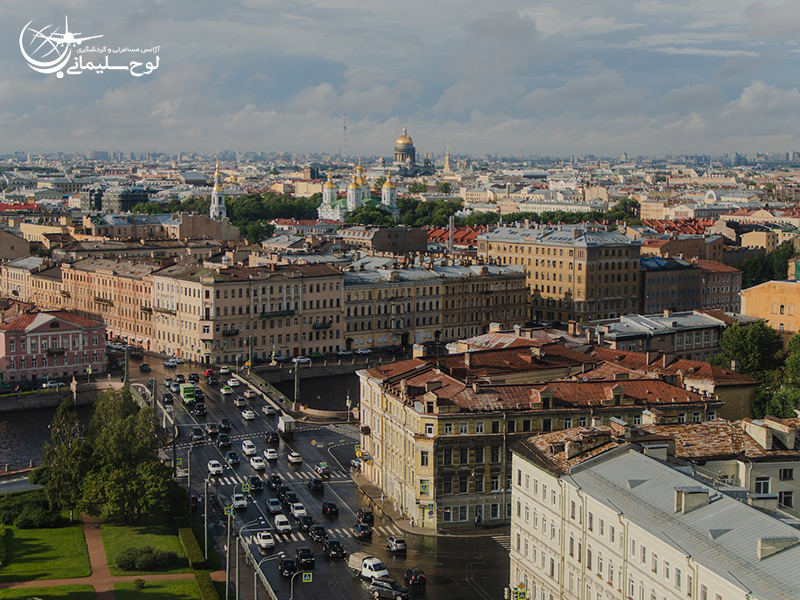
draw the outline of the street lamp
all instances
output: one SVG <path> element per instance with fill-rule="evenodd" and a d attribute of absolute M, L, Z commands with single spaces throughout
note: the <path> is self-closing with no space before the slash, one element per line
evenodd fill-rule
<path fill-rule="evenodd" d="M 289 600 L 293 600 L 293 587 L 294 579 L 297 575 L 304 574 L 304 571 L 299 570 L 293 574 L 290 581 L 290 595 Z"/>
<path fill-rule="evenodd" d="M 260 526 L 264 525 L 265 521 L 263 517 L 259 517 L 245 524 L 239 529 L 237 536 L 238 537 L 236 549 L 236 572 L 235 599 L 239 600 L 240 579 L 239 574 L 239 549 L 244 539 L 242 534 L 246 529 L 250 528 L 256 524 Z"/>
<path fill-rule="evenodd" d="M 254 600 L 258 600 L 258 594 L 257 581 L 258 575 L 260 571 L 261 565 L 265 562 L 282 558 L 285 556 L 285 553 L 281 551 L 276 555 L 272 555 L 261 559 L 254 568 Z"/>

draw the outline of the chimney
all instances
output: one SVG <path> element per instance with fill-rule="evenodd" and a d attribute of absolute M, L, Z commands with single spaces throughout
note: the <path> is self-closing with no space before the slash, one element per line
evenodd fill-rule
<path fill-rule="evenodd" d="M 673 312 L 671 308 L 665 308 L 663 311 L 663 316 L 667 318 L 671 317 Z"/>
<path fill-rule="evenodd" d="M 464 363 L 467 368 L 471 368 L 471 356 L 472 352 L 468 349 L 464 354 Z"/>
<path fill-rule="evenodd" d="M 442 387 L 442 385 L 443 385 L 441 381 L 430 381 L 425 383 L 425 389 L 426 393 L 431 392 Z"/>
<path fill-rule="evenodd" d="M 788 548 L 792 547 L 800 543 L 800 538 L 792 536 L 788 536 L 786 537 L 763 537 L 758 540 L 757 554 L 759 561 Z"/>
<path fill-rule="evenodd" d="M 649 366 L 653 361 L 657 360 L 658 357 L 660 353 L 659 351 L 647 351 L 646 353 L 646 357 L 647 365 Z"/>
<path fill-rule="evenodd" d="M 665 353 L 662 357 L 662 366 L 663 368 L 667 368 L 672 363 L 674 359 L 674 355 Z"/>
<path fill-rule="evenodd" d="M 675 488 L 675 512 L 685 514 L 701 507 L 709 504 L 709 492 L 707 488 L 696 486 L 683 486 Z"/>
<path fill-rule="evenodd" d="M 738 372 L 739 368 L 739 359 L 735 358 L 734 357 L 731 361 L 730 369 L 735 372 Z"/>

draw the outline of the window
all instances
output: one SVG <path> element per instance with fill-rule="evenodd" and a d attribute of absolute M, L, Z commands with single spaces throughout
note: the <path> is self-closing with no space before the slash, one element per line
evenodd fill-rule
<path fill-rule="evenodd" d="M 793 474 L 793 468 L 782 468 L 779 472 L 779 479 L 782 481 L 788 481 L 794 479 Z"/>
<path fill-rule="evenodd" d="M 669 561 L 665 560 L 663 562 L 663 574 L 665 579 L 670 579 L 670 565 Z"/>
<path fill-rule="evenodd" d="M 443 478 L 443 493 L 446 494 L 451 494 L 452 492 L 452 480 L 450 477 L 447 477 Z"/>
<path fill-rule="evenodd" d="M 444 434 L 447 435 L 451 435 L 453 432 L 453 424 L 451 423 L 445 423 L 444 426 Z"/>
<path fill-rule="evenodd" d="M 429 464 L 429 452 L 427 451 L 421 451 L 420 456 L 420 466 L 428 466 Z"/>
<path fill-rule="evenodd" d="M 484 461 L 484 448 L 482 447 L 478 447 L 474 449 L 475 455 L 475 463 L 478 464 L 482 464 Z"/>
<path fill-rule="evenodd" d="M 425 435 L 429 437 L 433 437 L 434 433 L 434 425 L 432 424 L 426 424 L 425 427 Z"/>
<path fill-rule="evenodd" d="M 793 491 L 781 491 L 778 495 L 778 501 L 780 505 L 789 508 L 793 508 Z"/>
<path fill-rule="evenodd" d="M 499 476 L 497 475 L 493 475 L 491 476 L 490 485 L 490 491 L 494 492 L 499 491 Z"/>
<path fill-rule="evenodd" d="M 641 562 L 642 564 L 646 564 L 647 553 L 646 548 L 643 544 L 641 547 Z"/>
<path fill-rule="evenodd" d="M 483 434 L 484 432 L 484 423 L 483 421 L 479 421 L 475 423 L 475 430 L 476 434 Z"/>
<path fill-rule="evenodd" d="M 459 425 L 459 433 L 462 434 L 467 434 L 468 432 L 468 423 L 466 422 L 461 422 Z"/>
<path fill-rule="evenodd" d="M 701 583 L 700 590 L 700 600 L 708 600 L 708 590 L 706 586 L 702 584 Z"/>
<path fill-rule="evenodd" d="M 676 567 L 675 572 L 675 586 L 680 589 L 682 586 L 682 574 L 681 569 Z"/>
<path fill-rule="evenodd" d="M 633 538 L 630 541 L 630 555 L 635 557 L 636 553 L 636 542 Z"/>
<path fill-rule="evenodd" d="M 492 421 L 491 424 L 491 432 L 494 433 L 500 433 L 500 421 Z"/>
<path fill-rule="evenodd" d="M 446 465 L 451 465 L 453 461 L 452 460 L 452 449 L 448 448 L 443 450 L 443 464 Z"/>
<path fill-rule="evenodd" d="M 656 553 L 652 553 L 651 556 L 651 569 L 653 573 L 657 573 L 658 565 L 658 557 Z"/>
<path fill-rule="evenodd" d="M 588 521 L 587 526 L 589 531 L 593 531 L 593 513 L 589 511 L 588 516 Z"/>
<path fill-rule="evenodd" d="M 756 477 L 755 486 L 755 494 L 770 494 L 770 477 Z"/>
<path fill-rule="evenodd" d="M 604 536 L 604 519 L 600 518 L 602 519 L 599 519 L 599 532 L 600 536 Z"/>

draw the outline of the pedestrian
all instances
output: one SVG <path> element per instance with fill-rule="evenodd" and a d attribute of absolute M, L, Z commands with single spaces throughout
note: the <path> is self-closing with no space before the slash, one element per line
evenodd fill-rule
<path fill-rule="evenodd" d="M 381 493 L 381 497 L 380 499 L 382 504 L 384 502 L 385 498 L 385 497 L 384 493 Z"/>
<path fill-rule="evenodd" d="M 413 527 L 414 525 L 414 520 L 413 516 L 411 517 L 410 518 L 410 526 Z"/>

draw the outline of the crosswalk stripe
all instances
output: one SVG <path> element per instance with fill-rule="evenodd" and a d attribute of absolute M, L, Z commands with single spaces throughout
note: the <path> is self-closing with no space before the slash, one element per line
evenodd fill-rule
<path fill-rule="evenodd" d="M 496 536 L 491 536 L 496 542 L 508 551 L 510 551 L 511 545 L 511 535 L 498 535 Z"/>

